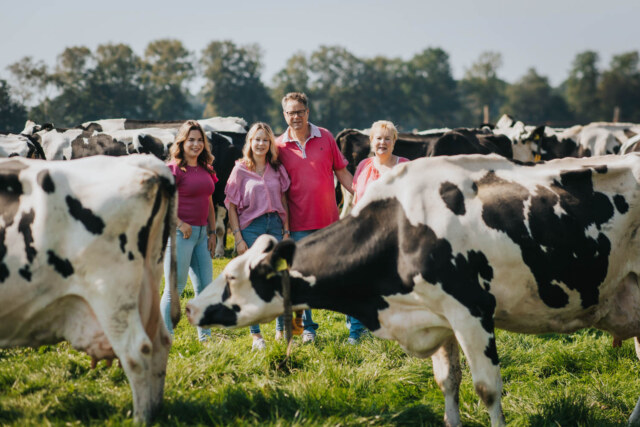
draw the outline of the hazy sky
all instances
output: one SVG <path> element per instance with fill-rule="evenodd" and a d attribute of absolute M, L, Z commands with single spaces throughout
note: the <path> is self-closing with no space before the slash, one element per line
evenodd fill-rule
<path fill-rule="evenodd" d="M 500 52 L 504 60 L 498 75 L 509 82 L 519 80 L 531 66 L 556 85 L 566 78 L 575 54 L 592 49 L 600 54 L 600 68 L 608 67 L 612 55 L 640 49 L 640 0 L 539 0 L 533 1 L 475 0 L 421 1 L 415 0 L 369 1 L 362 0 L 298 1 L 263 0 L 189 1 L 112 0 L 99 2 L 88 0 L 33 1 L 29 0 L 0 0 L 0 78 L 9 78 L 8 65 L 27 55 L 53 66 L 57 56 L 67 47 L 83 45 L 93 50 L 102 43 L 126 43 L 142 56 L 148 42 L 163 38 L 179 39 L 190 51 L 199 53 L 210 41 L 230 39 L 237 44 L 258 43 L 264 51 L 264 82 L 270 85 L 272 76 L 284 66 L 287 59 L 298 51 L 311 52 L 321 45 L 340 45 L 361 59 L 379 55 L 407 59 L 429 47 L 440 47 L 449 54 L 454 76 L 459 79 L 481 53 L 488 50 Z"/>

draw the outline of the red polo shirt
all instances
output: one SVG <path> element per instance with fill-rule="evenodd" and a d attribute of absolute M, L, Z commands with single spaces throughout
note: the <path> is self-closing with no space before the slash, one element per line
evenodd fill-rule
<path fill-rule="evenodd" d="M 291 183 L 287 196 L 289 211 L 289 223 L 291 231 L 300 231 L 320 229 L 329 225 L 338 220 L 339 214 L 335 197 L 334 176 L 333 172 L 344 168 L 349 164 L 339 150 L 334 138 L 328 130 L 309 124 L 311 129 L 310 136 L 303 148 L 298 142 L 292 139 L 289 128 L 275 140 L 279 150 L 279 158 L 290 176 Z"/>

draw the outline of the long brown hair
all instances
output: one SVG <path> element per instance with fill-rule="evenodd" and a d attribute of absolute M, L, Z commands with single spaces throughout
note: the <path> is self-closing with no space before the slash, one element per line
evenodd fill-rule
<path fill-rule="evenodd" d="M 250 171 L 255 171 L 255 161 L 251 144 L 251 142 L 259 130 L 263 130 L 266 133 L 270 143 L 269 150 L 266 155 L 266 162 L 271 165 L 274 170 L 276 170 L 280 164 L 278 157 L 278 148 L 275 143 L 275 136 L 270 126 L 263 122 L 257 122 L 252 125 L 247 134 L 243 148 L 243 163 Z"/>
<path fill-rule="evenodd" d="M 204 147 L 197 159 L 198 165 L 209 172 L 213 172 L 212 164 L 215 158 L 211 153 L 208 139 L 201 125 L 195 120 L 187 120 L 178 130 L 174 143 L 170 148 L 171 160 L 175 160 L 181 170 L 186 171 L 187 162 L 184 156 L 184 149 L 183 144 L 188 138 L 189 133 L 193 130 L 199 131 L 203 137 Z"/>

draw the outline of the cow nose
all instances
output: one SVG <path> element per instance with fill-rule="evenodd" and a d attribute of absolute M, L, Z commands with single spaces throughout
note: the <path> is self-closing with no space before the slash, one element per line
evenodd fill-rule
<path fill-rule="evenodd" d="M 187 304 L 185 311 L 187 318 L 191 324 L 192 321 L 192 310 L 189 304 Z"/>

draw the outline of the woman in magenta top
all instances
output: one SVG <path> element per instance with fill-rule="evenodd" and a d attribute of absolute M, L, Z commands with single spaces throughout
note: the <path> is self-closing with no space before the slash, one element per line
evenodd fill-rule
<path fill-rule="evenodd" d="M 354 200 L 354 205 L 362 198 L 368 185 L 379 178 L 383 174 L 398 164 L 409 161 L 407 158 L 397 156 L 393 154 L 393 150 L 397 136 L 397 130 L 392 122 L 383 120 L 373 123 L 370 132 L 370 138 L 371 150 L 375 155 L 360 162 L 356 169 L 353 180 Z M 359 320 L 351 316 L 347 316 L 347 325 L 350 330 L 348 342 L 351 344 L 356 344 L 361 335 L 366 330 Z"/>
<path fill-rule="evenodd" d="M 238 254 L 243 255 L 261 234 L 270 234 L 280 241 L 283 237 L 289 238 L 289 224 L 288 211 L 285 193 L 290 185 L 289 175 L 278 160 L 278 152 L 273 132 L 267 123 L 257 122 L 249 129 L 243 149 L 243 158 L 238 160 L 228 179 L 225 191 L 225 203 L 229 213 L 229 221 L 232 228 Z M 250 329 L 253 339 L 252 349 L 263 349 L 266 345 L 260 331 L 259 325 L 253 325 Z M 283 320 L 279 317 L 276 323 L 276 330 L 282 334 Z"/>
<path fill-rule="evenodd" d="M 179 128 L 175 141 L 170 150 L 171 159 L 168 165 L 175 177 L 178 195 L 177 232 L 176 238 L 178 295 L 182 294 L 186 285 L 188 272 L 191 279 L 196 297 L 212 280 L 212 258 L 215 248 L 216 239 L 215 232 L 215 214 L 211 197 L 218 180 L 211 165 L 214 159 L 211 153 L 205 133 L 197 121 L 188 120 Z M 169 287 L 165 286 L 161 302 L 161 312 L 169 331 L 173 334 L 173 327 L 170 316 L 170 298 Z M 170 264 L 170 245 L 175 244 L 169 240 L 165 258 L 164 268 L 165 278 L 169 278 Z M 210 337 L 210 330 L 198 328 L 198 339 L 203 341 Z"/>

